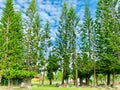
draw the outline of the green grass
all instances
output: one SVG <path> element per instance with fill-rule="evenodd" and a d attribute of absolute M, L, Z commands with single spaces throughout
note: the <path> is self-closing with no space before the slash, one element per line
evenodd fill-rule
<path fill-rule="evenodd" d="M 96 89 L 84 88 L 63 88 L 51 87 L 42 87 L 38 88 L 31 89 L 33 90 L 98 90 Z"/>
<path fill-rule="evenodd" d="M 35 88 L 31 90 L 80 90 L 78 89 L 73 88 L 75 89 L 72 88 L 61 88 L 49 87 L 43 87 L 39 88 Z"/>
<path fill-rule="evenodd" d="M 44 87 L 46 86 L 42 87 L 43 86 L 35 88 L 29 89 L 32 90 L 108 90 L 110 89 L 100 88 L 95 88 L 85 87 L 73 88 L 74 87 L 69 88 L 55 87 Z M 17 87 L 13 89 L 16 90 L 30 90 L 28 89 L 22 89 L 18 87 Z M 8 90 L 8 88 L 6 87 L 0 87 L 0 90 Z M 110 90 L 114 90 L 116 89 L 112 89 Z"/>

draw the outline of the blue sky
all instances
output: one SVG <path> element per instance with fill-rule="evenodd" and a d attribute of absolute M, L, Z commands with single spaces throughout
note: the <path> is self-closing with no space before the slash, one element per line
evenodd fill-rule
<path fill-rule="evenodd" d="M 38 11 L 40 14 L 41 22 L 44 26 L 46 20 L 48 20 L 49 21 L 51 25 L 51 29 L 54 30 L 52 34 L 54 36 L 56 31 L 59 19 L 61 12 L 62 6 L 64 1 L 66 1 L 69 6 L 72 4 L 73 5 L 78 16 L 79 16 L 81 20 L 81 22 L 84 14 L 84 7 L 86 0 L 35 0 L 37 1 L 37 5 Z M 23 18 L 25 18 L 25 14 L 24 14 L 31 0 L 13 0 L 14 2 L 15 9 L 23 12 Z M 95 17 L 95 13 L 97 2 L 99 0 L 88 0 L 89 5 L 92 17 Z M 0 0 L 0 17 L 2 13 L 2 8 L 4 7 L 5 3 L 6 0 Z"/>
<path fill-rule="evenodd" d="M 61 10 L 63 2 L 65 1 L 69 4 L 67 5 L 71 5 L 71 3 L 74 7 L 76 11 L 78 16 L 81 18 L 83 17 L 84 11 L 84 5 L 86 0 L 37 0 L 37 7 L 40 14 L 42 23 L 44 24 L 46 20 L 50 21 L 52 27 L 55 27 L 58 23 L 59 17 L 61 13 Z M 26 9 L 28 6 L 31 0 L 12 0 L 14 1 L 14 5 L 16 10 L 19 10 L 23 12 L 23 17 L 24 15 L 24 11 L 25 13 Z M 88 0 L 92 16 L 94 17 L 95 15 L 96 5 L 98 0 Z M 2 13 L 2 8 L 4 7 L 5 3 L 6 0 L 0 0 L 0 16 Z"/>

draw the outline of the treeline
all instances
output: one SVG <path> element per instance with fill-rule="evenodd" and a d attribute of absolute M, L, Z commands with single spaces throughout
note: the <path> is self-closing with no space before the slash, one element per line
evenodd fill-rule
<path fill-rule="evenodd" d="M 2 14 L 0 18 L 0 73 L 2 77 L 8 79 L 8 83 L 9 87 L 13 85 L 13 80 L 17 78 L 28 81 L 26 83 L 30 83 L 31 79 L 38 73 L 43 72 L 43 77 L 42 84 L 44 84 L 44 78 L 47 71 L 47 76 L 51 85 L 54 78 L 54 74 L 60 70 L 63 74 L 61 80 L 62 85 L 69 83 L 69 77 L 71 74 L 75 86 L 78 86 L 78 77 L 80 81 L 80 85 L 82 85 L 84 80 L 86 81 L 86 85 L 89 85 L 91 75 L 94 76 L 94 86 L 98 85 L 97 84 L 97 78 L 98 74 L 102 74 L 107 77 L 107 83 L 108 87 L 111 83 L 109 82 L 112 81 L 112 85 L 114 86 L 115 79 L 115 75 L 120 73 L 120 9 L 119 0 L 99 0 L 97 5 L 96 16 L 94 19 L 92 18 L 88 3 L 85 4 L 84 17 L 83 21 L 84 22 L 80 23 L 80 17 L 76 13 L 73 6 L 68 7 L 66 3 L 63 4 L 62 10 L 60 15 L 58 28 L 54 43 L 51 39 L 50 33 L 55 31 L 50 32 L 50 25 L 48 20 L 43 27 L 40 22 L 40 16 L 37 10 L 36 5 L 36 0 L 32 0 L 30 4 L 25 13 L 26 18 L 22 18 L 22 12 L 18 11 L 15 11 L 14 6 L 12 0 L 6 0 L 5 8 L 4 6 Z M 82 11 L 77 13 L 83 13 Z M 110 79 L 112 74 L 112 80 Z"/>

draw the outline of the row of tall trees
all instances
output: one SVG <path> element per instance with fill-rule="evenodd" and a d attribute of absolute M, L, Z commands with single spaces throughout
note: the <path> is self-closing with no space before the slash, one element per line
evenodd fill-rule
<path fill-rule="evenodd" d="M 94 20 L 92 19 L 90 10 L 89 9 L 88 3 L 86 3 L 85 7 L 83 23 L 79 26 L 79 19 L 76 15 L 74 9 L 72 9 L 72 5 L 69 9 L 66 4 L 66 2 L 63 6 L 62 13 L 60 17 L 59 26 L 56 42 L 56 47 L 59 53 L 59 55 L 62 61 L 63 73 L 62 84 L 64 84 L 65 79 L 67 83 L 68 77 L 71 73 L 75 82 L 74 84 L 77 86 L 77 82 L 78 76 L 80 79 L 80 85 L 82 85 L 84 78 L 86 81 L 86 85 L 89 85 L 90 79 L 90 78 L 93 74 L 94 78 L 94 86 L 98 85 L 97 84 L 97 78 L 98 74 L 102 74 L 107 75 L 107 83 L 108 87 L 111 84 L 112 84 L 114 86 L 115 80 L 115 74 L 119 74 L 120 65 L 119 56 L 119 35 L 120 37 L 119 30 L 120 30 L 119 11 L 120 6 L 119 4 L 119 0 L 108 0 L 110 1 L 103 0 L 99 0 L 98 2 L 96 14 L 96 19 Z M 111 74 L 112 76 L 112 83 L 111 83 L 110 83 L 111 79 Z M 72 67 L 73 71 L 74 72 L 70 72 L 70 71 Z M 71 62 L 73 66 L 69 66 Z M 77 29 L 78 27 L 79 32 L 78 34 Z M 77 50 L 78 52 L 75 51 Z"/>
<path fill-rule="evenodd" d="M 55 48 L 56 48 L 62 63 L 63 72 L 62 79 L 62 84 L 64 84 L 64 80 L 66 80 L 68 84 L 68 80 L 70 73 L 70 63 L 72 62 L 74 68 L 73 69 L 74 77 L 76 85 L 77 85 L 77 62 L 76 58 L 77 60 L 76 56 L 77 52 L 76 54 L 76 32 L 79 21 L 79 19 L 76 14 L 73 7 L 71 5 L 70 9 L 68 8 L 66 3 L 64 3 L 61 16 L 60 15 L 59 27 L 57 35 L 56 43 Z M 72 61 L 69 60 L 72 59 Z"/>
<path fill-rule="evenodd" d="M 62 85 L 69 83 L 69 77 L 71 74 L 75 86 L 78 87 L 78 77 L 80 81 L 80 85 L 82 85 L 85 78 L 86 85 L 89 85 L 91 75 L 94 76 L 94 86 L 98 85 L 97 84 L 97 78 L 98 74 L 102 74 L 107 75 L 107 85 L 110 85 L 111 78 L 110 75 L 112 75 L 112 83 L 114 87 L 115 75 L 119 74 L 120 66 L 120 48 L 119 50 L 120 42 L 120 32 L 119 34 L 120 26 L 120 9 L 119 0 L 99 0 L 98 2 L 96 14 L 96 18 L 93 19 L 91 16 L 91 13 L 89 9 L 89 4 L 90 3 L 86 2 L 85 6 L 83 23 L 80 23 L 80 17 L 76 13 L 73 6 L 68 7 L 66 3 L 64 3 L 62 9 L 59 21 L 58 30 L 55 37 L 55 42 L 52 42 L 51 39 L 50 25 L 48 20 L 43 28 L 40 22 L 40 16 L 37 10 L 36 4 L 36 0 L 32 0 L 29 6 L 26 11 L 26 18 L 22 19 L 22 15 L 20 11 L 15 11 L 14 6 L 12 0 L 6 0 L 5 8 L 3 8 L 3 12 L 0 21 L 0 72 L 1 76 L 8 79 L 9 86 L 10 90 L 13 84 L 13 80 L 17 78 L 24 80 L 26 80 L 29 85 L 31 80 L 37 73 L 43 73 L 43 77 L 42 84 L 44 84 L 45 73 L 47 72 L 47 76 L 51 85 L 54 78 L 54 74 L 59 70 L 62 70 L 62 76 L 61 81 Z"/>
<path fill-rule="evenodd" d="M 100 66 L 99 71 L 100 69 L 101 73 L 107 74 L 107 85 L 110 85 L 110 76 L 112 73 L 113 79 L 112 77 L 113 81 L 113 86 L 114 84 L 114 80 L 116 72 L 117 73 L 119 73 L 119 67 L 120 69 L 119 64 L 120 64 L 119 55 L 119 51 L 120 53 L 119 47 L 120 39 L 119 41 L 120 36 L 119 31 L 120 30 L 119 26 L 120 26 L 118 14 L 119 10 L 117 9 L 120 7 L 118 4 L 119 2 L 119 0 L 110 0 L 106 2 L 105 0 L 100 0 L 98 3 L 97 13 L 95 14 L 97 14 L 96 19 L 96 29 L 95 27 L 96 37 L 95 41 L 96 43 L 96 58 L 100 61 L 98 61 L 100 65 L 98 66 Z M 116 10 L 116 6 L 118 5 L 118 7 Z"/>
<path fill-rule="evenodd" d="M 0 20 L 0 66 L 1 76 L 7 79 L 8 79 L 8 85 L 10 90 L 14 89 L 13 88 L 13 80 L 17 78 L 22 80 L 26 80 L 27 84 L 30 84 L 31 80 L 39 70 L 42 64 L 41 65 L 41 61 L 47 60 L 46 59 L 43 55 L 48 52 L 46 48 L 46 47 L 50 46 L 46 43 L 48 38 L 50 38 L 49 35 L 50 34 L 49 29 L 50 31 L 49 25 L 49 21 L 45 26 L 44 31 L 41 30 L 40 18 L 36 7 L 36 0 L 32 0 L 29 6 L 26 11 L 26 18 L 22 19 L 22 13 L 18 11 L 15 11 L 13 3 L 13 0 L 6 0 L 6 3 L 4 9 L 3 7 L 3 12 L 1 17 Z M 44 42 L 45 40 L 46 42 Z M 44 45 L 44 49 L 43 47 Z"/>

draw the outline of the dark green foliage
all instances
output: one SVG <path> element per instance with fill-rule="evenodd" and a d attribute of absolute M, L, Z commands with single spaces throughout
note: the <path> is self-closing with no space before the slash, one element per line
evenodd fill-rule
<path fill-rule="evenodd" d="M 23 56 L 24 52 L 23 45 L 23 34 L 22 17 L 20 12 L 15 12 L 13 7 L 13 3 L 12 0 L 7 0 L 5 6 L 5 8 L 3 10 L 0 27 L 1 32 L 0 37 L 0 41 L 1 39 L 2 44 L 0 44 L 0 50 L 2 53 L 0 54 L 1 58 L 0 57 L 1 61 L 0 59 L 1 63 L 1 65 L 0 70 L 1 68 L 1 73 L 2 77 L 6 78 L 7 79 L 8 79 L 9 90 L 12 87 L 10 87 L 13 81 L 13 79 L 18 78 L 20 78 L 25 79 L 22 77 L 25 77 L 29 75 L 29 77 L 33 77 L 33 72 L 31 73 L 25 70 L 24 67 L 24 60 Z"/>
<path fill-rule="evenodd" d="M 49 21 L 46 21 L 46 23 L 43 31 L 42 38 L 42 49 L 44 57 L 45 61 L 46 60 L 49 58 L 49 51 L 48 51 L 51 45 L 51 41 L 50 30 L 50 26 Z"/>
<path fill-rule="evenodd" d="M 113 1 L 114 0 L 105 1 L 107 0 L 99 0 L 98 5 L 97 12 L 96 27 L 97 27 L 96 30 L 96 55 L 98 56 L 96 56 L 99 61 L 100 59 L 100 63 L 101 63 L 99 67 L 99 71 L 103 72 L 101 73 L 109 74 L 113 74 L 113 86 L 114 84 L 114 80 L 115 72 L 116 74 L 119 69 L 120 69 L 119 67 L 120 57 L 119 59 L 120 52 L 119 45 L 120 41 L 119 28 L 119 23 L 116 17 L 117 15 L 117 10 L 116 12 L 115 8 L 117 4 L 117 0 Z M 109 85 L 110 84 L 109 79 L 107 85 Z"/>
<path fill-rule="evenodd" d="M 15 75 L 16 70 L 18 70 L 18 67 L 14 67 L 16 66 L 14 65 L 23 64 L 23 47 L 21 43 L 22 43 L 22 24 L 21 13 L 17 12 L 14 11 L 12 0 L 7 0 L 5 8 L 3 10 L 3 14 L 1 20 L 1 29 L 2 31 L 1 40 L 3 43 L 1 47 L 2 55 L 1 53 L 2 58 L 1 59 L 1 63 L 3 64 L 2 71 L 3 76 L 7 78 L 13 78 L 17 76 L 17 72 Z M 19 69 L 20 71 L 22 70 L 20 69 Z"/>
<path fill-rule="evenodd" d="M 59 64 L 59 59 L 57 55 L 55 55 L 53 54 L 55 53 L 51 54 L 48 60 L 47 71 L 47 75 L 48 79 L 54 79 L 54 74 L 53 73 L 57 72 L 58 68 L 60 67 Z"/>
<path fill-rule="evenodd" d="M 70 63 L 70 58 L 74 59 L 71 61 L 75 64 L 74 65 L 78 62 L 76 62 L 76 32 L 79 21 L 79 19 L 76 14 L 74 8 L 71 6 L 69 10 L 66 3 L 63 4 L 62 13 L 60 17 L 58 32 L 57 35 L 56 44 L 55 48 L 56 46 L 57 52 L 58 52 L 61 59 L 62 64 L 63 72 L 62 84 L 64 84 L 64 80 L 68 80 L 70 73 L 70 67 L 69 69 Z M 73 69 L 76 69 L 76 65 L 75 68 Z"/>
<path fill-rule="evenodd" d="M 71 57 L 72 59 L 72 64 L 73 72 L 72 72 L 75 83 L 74 83 L 77 88 L 78 86 L 78 81 L 77 83 L 78 73 L 78 67 L 77 52 L 77 47 L 78 45 L 77 40 L 77 36 L 79 21 L 80 21 L 79 17 L 77 17 L 76 13 L 73 6 L 71 6 L 68 13 L 67 24 L 69 32 L 69 36 L 70 34 L 69 38 L 69 42 L 70 46 L 69 50 L 72 55 Z"/>
<path fill-rule="evenodd" d="M 93 41 L 94 34 L 93 33 L 93 21 L 89 10 L 88 3 L 86 3 L 85 7 L 84 18 L 82 26 L 83 27 L 79 30 L 81 31 L 80 33 L 81 39 L 81 43 L 80 48 L 81 52 L 78 58 L 78 63 L 79 61 L 78 67 L 80 68 L 79 71 L 79 78 L 86 78 L 86 76 L 90 76 L 92 73 L 93 68 L 93 64 L 91 63 L 93 63 L 92 56 L 93 58 L 92 53 L 93 48 L 92 45 L 94 44 Z"/>
<path fill-rule="evenodd" d="M 70 48 L 70 43 L 69 45 L 70 40 L 69 42 L 70 36 L 68 27 L 67 23 L 68 24 L 67 22 L 68 12 L 67 4 L 65 3 L 63 4 L 62 13 L 60 17 L 59 26 L 57 35 L 56 46 L 54 47 L 56 47 L 59 54 L 63 63 L 62 65 L 63 69 L 63 77 L 62 84 L 64 84 L 64 80 L 67 79 L 68 79 L 69 71 L 68 73 L 69 69 L 69 64 L 70 62 L 69 60 L 70 56 L 69 58 L 70 52 L 69 54 Z"/>
<path fill-rule="evenodd" d="M 97 47 L 98 59 L 103 60 L 105 64 L 101 65 L 103 66 L 107 66 L 106 67 L 110 66 L 111 67 L 107 68 L 106 69 L 109 69 L 109 71 L 114 70 L 112 69 L 116 67 L 115 66 L 118 60 L 118 58 L 117 54 L 119 54 L 119 43 L 118 45 L 119 41 L 119 35 L 118 30 L 119 32 L 118 25 L 119 27 L 118 23 L 115 18 L 116 13 L 115 8 L 115 6 L 111 3 L 114 1 L 107 1 L 107 2 L 103 0 L 100 0 L 98 4 L 99 8 L 98 6 L 97 15 L 97 19 L 98 19 L 96 23 L 98 26 L 98 30 L 96 30 L 97 36 L 96 36 L 98 46 L 97 44 Z M 105 69 L 104 67 L 104 71 Z M 114 39 L 115 38 L 117 39 Z"/>

